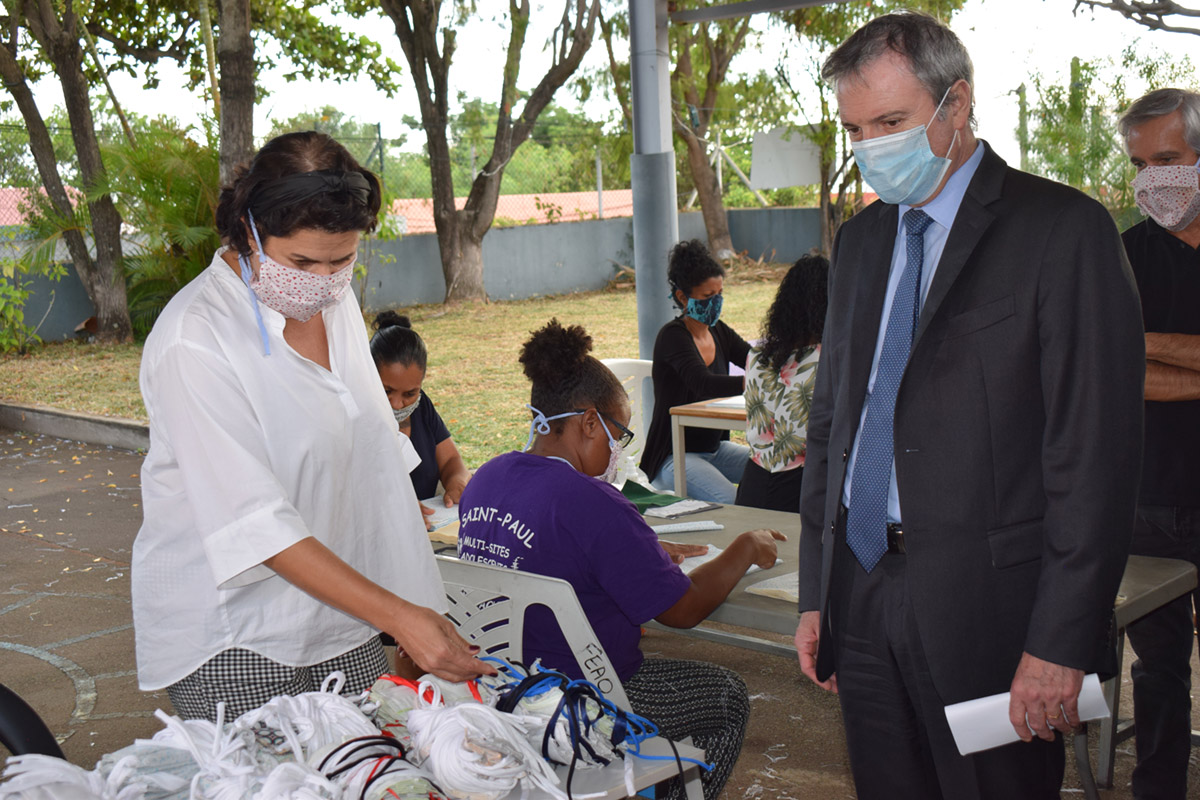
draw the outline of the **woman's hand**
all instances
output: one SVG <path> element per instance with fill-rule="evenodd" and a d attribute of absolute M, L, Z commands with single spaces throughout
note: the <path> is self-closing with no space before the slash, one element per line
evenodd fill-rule
<path fill-rule="evenodd" d="M 738 540 L 745 540 L 751 548 L 751 562 L 763 569 L 769 569 L 775 565 L 777 558 L 777 541 L 787 541 L 787 537 L 778 531 L 766 529 L 760 529 L 742 533 L 738 536 Z"/>
<path fill-rule="evenodd" d="M 395 638 L 400 648 L 423 670 L 446 680 L 460 682 L 484 675 L 496 675 L 496 669 L 474 657 L 479 651 L 478 646 L 470 645 L 458 633 L 453 624 L 443 616 L 425 607 L 408 604 L 407 611 L 386 631 Z"/>
<path fill-rule="evenodd" d="M 461 681 L 483 674 L 495 674 L 495 670 L 473 656 L 477 650 L 460 637 L 451 622 L 433 610 L 409 602 L 369 580 L 313 537 L 307 537 L 263 562 L 293 585 L 319 600 L 392 635 L 400 647 L 423 669 L 448 680 Z"/>
<path fill-rule="evenodd" d="M 429 519 L 436 511 L 420 502 L 419 503 L 420 509 L 425 526 L 427 531 L 433 531 L 433 526 Z"/>
<path fill-rule="evenodd" d="M 446 507 L 450 507 L 456 504 L 460 501 L 462 494 L 470 478 L 470 474 L 464 470 L 449 478 L 448 484 L 445 484 L 444 501 Z"/>
<path fill-rule="evenodd" d="M 685 544 L 666 541 L 661 541 L 660 543 L 663 549 L 675 564 L 681 564 L 686 558 L 700 556 L 707 554 L 708 550 L 708 545 Z"/>

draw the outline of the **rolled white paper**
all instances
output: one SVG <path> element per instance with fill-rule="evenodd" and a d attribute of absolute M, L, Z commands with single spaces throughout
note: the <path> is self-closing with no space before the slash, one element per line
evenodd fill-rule
<path fill-rule="evenodd" d="M 1009 719 L 1010 692 L 989 696 L 945 706 L 946 716 L 960 754 L 967 755 L 1021 740 Z M 1106 719 L 1112 714 L 1105 701 L 1098 676 L 1093 673 L 1085 676 L 1078 702 L 1078 713 L 1081 721 Z"/>

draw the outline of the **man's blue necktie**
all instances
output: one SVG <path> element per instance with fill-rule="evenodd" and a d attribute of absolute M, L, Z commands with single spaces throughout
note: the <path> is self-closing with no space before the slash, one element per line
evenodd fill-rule
<path fill-rule="evenodd" d="M 886 535 L 888 494 L 894 459 L 894 416 L 897 393 L 909 356 L 919 316 L 921 279 L 924 249 L 924 233 L 933 220 L 922 210 L 910 209 L 904 216 L 906 235 L 906 263 L 892 302 L 874 384 L 868 400 L 867 411 L 855 458 L 846 528 L 847 543 L 868 574 L 887 551 Z"/>

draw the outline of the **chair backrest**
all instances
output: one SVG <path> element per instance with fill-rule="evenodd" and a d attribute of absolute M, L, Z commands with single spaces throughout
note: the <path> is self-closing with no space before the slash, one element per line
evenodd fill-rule
<path fill-rule="evenodd" d="M 450 607 L 448 615 L 464 638 L 480 647 L 485 654 L 509 660 L 523 661 L 523 633 L 526 609 L 534 604 L 544 606 L 552 612 L 583 674 L 620 708 L 630 710 L 629 702 L 616 672 L 582 609 L 572 586 L 563 580 L 508 568 L 492 566 L 445 556 L 436 556 Z"/>
<path fill-rule="evenodd" d="M 652 377 L 652 361 L 641 359 L 603 359 L 602 363 L 610 369 L 623 384 L 628 394 L 631 407 L 631 418 L 629 428 L 637 435 L 626 454 L 636 463 L 640 461 L 648 429 L 647 420 L 653 412 L 654 396 Z"/>

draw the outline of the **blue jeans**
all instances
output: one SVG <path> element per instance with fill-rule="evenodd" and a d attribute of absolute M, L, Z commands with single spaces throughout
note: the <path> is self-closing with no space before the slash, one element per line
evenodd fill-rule
<path fill-rule="evenodd" d="M 686 452 L 685 457 L 685 474 L 686 480 L 685 495 L 690 498 L 729 505 L 735 502 L 736 491 L 735 482 L 739 480 L 751 453 L 748 447 L 723 440 L 715 453 Z M 668 457 L 651 481 L 652 485 L 659 490 L 671 491 L 674 487 L 674 458 Z"/>
<path fill-rule="evenodd" d="M 1186 797 L 1190 746 L 1191 714 L 1191 656 L 1195 640 L 1193 613 L 1200 605 L 1200 588 L 1128 626 L 1127 635 L 1137 658 L 1131 668 L 1133 687 L 1137 763 L 1132 775 L 1133 796 L 1138 800 L 1182 800 Z M 1200 509 L 1181 507 L 1139 506 L 1131 550 L 1133 554 L 1186 560 L 1200 567 Z"/>

